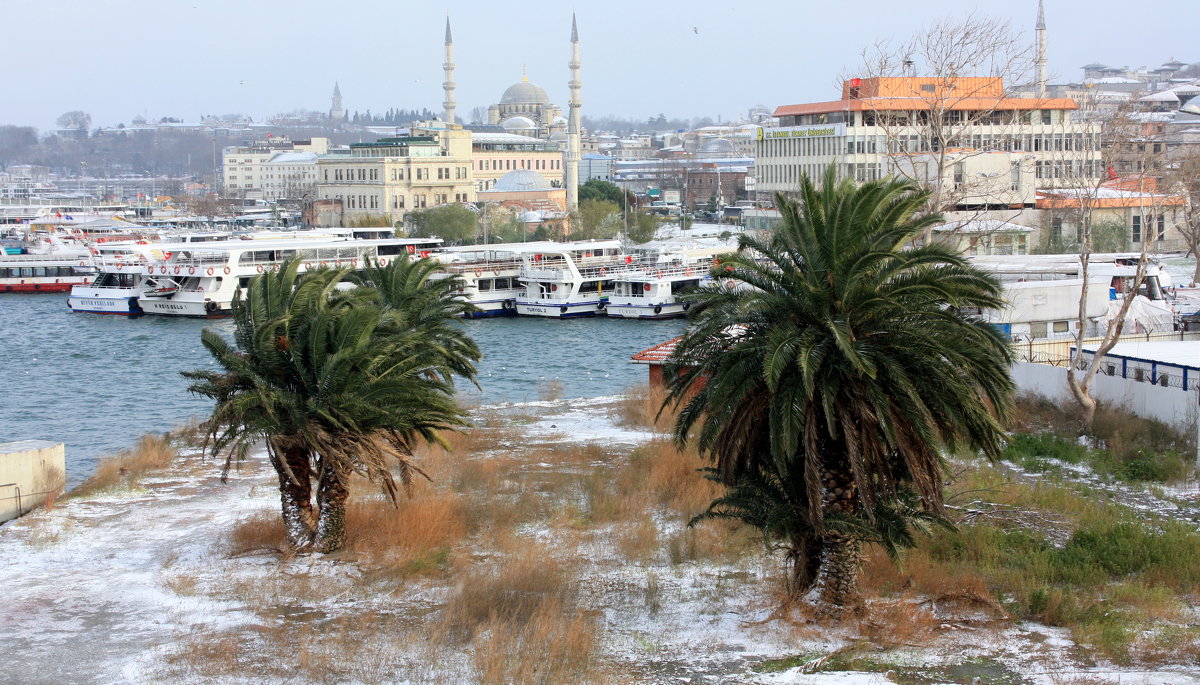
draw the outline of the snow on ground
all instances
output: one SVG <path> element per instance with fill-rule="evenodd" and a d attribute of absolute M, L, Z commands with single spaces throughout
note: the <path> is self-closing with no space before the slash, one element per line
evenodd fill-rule
<path fill-rule="evenodd" d="M 163 476 L 143 479 L 141 488 L 72 499 L 0 527 L 0 586 L 4 602 L 0 617 L 0 652 L 5 658 L 5 683 L 194 682 L 199 676 L 183 678 L 163 666 L 185 638 L 200 639 L 261 620 L 262 606 L 251 609 L 237 599 L 237 586 L 255 586 L 258 595 L 270 595 L 272 584 L 303 578 L 316 589 L 305 607 L 271 606 L 270 611 L 320 617 L 364 611 L 419 614 L 437 609 L 447 590 L 430 580 L 407 580 L 402 596 L 365 597 L 350 592 L 358 581 L 356 566 L 316 555 L 283 560 L 276 556 L 225 557 L 222 540 L 238 520 L 260 512 L 275 512 L 279 502 L 273 476 L 260 457 L 221 484 L 218 464 L 192 457 Z M 775 574 L 777 559 L 758 558 L 725 565 L 713 562 L 672 564 L 660 559 L 630 564 L 613 551 L 612 532 L 600 529 L 583 536 L 579 553 L 589 559 L 581 580 L 584 605 L 602 615 L 604 659 L 616 665 L 623 683 L 826 683 L 856 685 L 892 682 L 886 673 L 828 672 L 805 674 L 797 665 L 847 646 L 853 636 L 820 626 L 786 623 L 772 617 L 774 599 L 764 591 Z M 1200 685 L 1200 671 L 1177 669 L 1143 672 L 1082 669 L 1070 660 L 1074 644 L 1063 630 L 1025 623 L 1004 627 L 947 617 L 941 635 L 923 647 L 910 649 L 903 665 L 933 668 L 931 681 L 970 682 L 976 671 L 952 670 L 965 659 L 983 659 L 976 667 L 984 682 L 1107 682 Z M 625 447 L 643 443 L 655 434 L 616 425 L 613 420 L 616 397 L 485 407 L 479 411 L 510 413 L 531 441 L 586 442 Z M 764 659 L 790 659 L 776 672 L 759 672 Z M 236 589 L 226 593 L 195 591 L 219 584 Z M 257 674 L 246 674 L 246 680 L 265 681 Z M 663 529 L 680 523 L 656 521 Z"/>

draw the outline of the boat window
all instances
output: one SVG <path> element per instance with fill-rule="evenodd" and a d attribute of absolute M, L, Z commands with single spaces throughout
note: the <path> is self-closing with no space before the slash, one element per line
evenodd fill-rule
<path fill-rule="evenodd" d="M 251 276 L 243 276 L 238 278 L 238 288 L 248 288 L 253 277 Z"/>
<path fill-rule="evenodd" d="M 1151 300 L 1160 300 L 1164 298 L 1160 287 L 1159 280 L 1157 275 L 1151 275 L 1146 277 L 1142 285 L 1139 289 L 1139 294 L 1145 296 Z"/>
<path fill-rule="evenodd" d="M 493 287 L 493 279 L 478 279 L 477 285 L 480 292 L 484 292 L 491 291 Z"/>
<path fill-rule="evenodd" d="M 22 277 L 32 277 L 32 267 L 20 267 L 20 273 Z"/>

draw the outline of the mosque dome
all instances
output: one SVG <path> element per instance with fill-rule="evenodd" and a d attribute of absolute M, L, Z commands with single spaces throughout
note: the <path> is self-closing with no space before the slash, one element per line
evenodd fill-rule
<path fill-rule="evenodd" d="M 507 131 L 523 131 L 534 130 L 538 127 L 533 120 L 523 116 L 514 116 L 502 122 L 503 128 Z"/>
<path fill-rule="evenodd" d="M 551 125 L 556 126 L 567 126 L 568 122 L 566 118 L 560 115 L 553 118 Z"/>
<path fill-rule="evenodd" d="M 540 86 L 524 80 L 509 87 L 502 96 L 499 104 L 526 104 L 549 105 L 550 101 L 545 91 Z"/>
<path fill-rule="evenodd" d="M 723 138 L 713 138 L 704 142 L 699 151 L 702 154 L 730 154 L 734 152 L 734 147 L 731 142 Z"/>
<path fill-rule="evenodd" d="M 1180 107 L 1180 111 L 1192 114 L 1200 115 L 1200 96 L 1197 96 L 1190 99 L 1187 103 Z"/>
<path fill-rule="evenodd" d="M 544 190 L 552 189 L 549 183 L 541 174 L 529 169 L 516 169 L 506 173 L 497 180 L 496 185 L 490 190 L 502 192 L 514 192 Z"/>
<path fill-rule="evenodd" d="M 566 133 L 560 130 L 556 131 L 549 136 L 549 140 L 556 142 L 562 142 L 567 141 L 568 137 Z"/>

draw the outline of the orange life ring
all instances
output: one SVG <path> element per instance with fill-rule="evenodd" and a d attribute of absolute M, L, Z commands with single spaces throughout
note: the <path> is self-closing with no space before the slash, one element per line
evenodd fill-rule
<path fill-rule="evenodd" d="M 225 266 L 223 270 L 225 275 L 227 275 L 231 273 L 231 269 L 229 266 Z"/>
<path fill-rule="evenodd" d="M 340 259 L 336 259 L 334 264 L 336 265 L 334 266 L 340 268 L 342 263 Z"/>
<path fill-rule="evenodd" d="M 80 267 L 85 267 L 86 265 L 87 264 L 83 261 L 82 260 L 79 264 Z"/>
<path fill-rule="evenodd" d="M 327 262 L 322 261 L 319 265 L 322 268 L 326 268 L 327 266 Z"/>
<path fill-rule="evenodd" d="M 120 270 L 124 267 L 123 263 L 118 262 L 118 263 L 115 264 L 116 268 L 116 269 Z"/>
<path fill-rule="evenodd" d="M 474 272 L 477 277 L 481 277 L 483 272 L 481 269 L 475 269 Z"/>
<path fill-rule="evenodd" d="M 257 270 L 260 274 L 261 273 L 264 271 L 264 267 L 262 264 L 258 264 L 260 265 L 257 265 Z"/>
<path fill-rule="evenodd" d="M 195 273 L 195 268 L 194 266 L 190 266 L 189 265 L 188 270 L 189 275 L 194 275 Z"/>
<path fill-rule="evenodd" d="M 552 285 L 551 291 L 554 292 L 556 292 L 558 288 L 557 285 Z"/>
<path fill-rule="evenodd" d="M 214 270 L 212 267 L 208 267 L 206 271 L 207 275 L 211 276 L 214 274 Z"/>
<path fill-rule="evenodd" d="M 386 258 L 379 258 L 378 263 L 379 266 L 386 266 L 387 262 Z"/>
<path fill-rule="evenodd" d="M 602 276 L 606 275 L 606 269 L 603 267 L 602 266 L 599 270 L 599 274 Z"/>
<path fill-rule="evenodd" d="M 180 266 L 175 266 L 172 273 L 177 274 L 177 275 L 181 273 L 181 269 L 182 270 Z"/>
<path fill-rule="evenodd" d="M 649 291 L 651 290 L 651 286 L 649 283 L 645 283 L 643 287 L 644 291 L 648 292 Z"/>
<path fill-rule="evenodd" d="M 689 269 L 686 269 L 685 274 L 689 276 L 692 275 L 692 271 L 689 267 Z"/>
<path fill-rule="evenodd" d="M 168 267 L 164 265 L 165 266 L 160 267 L 160 273 L 162 274 L 166 274 L 168 270 Z"/>

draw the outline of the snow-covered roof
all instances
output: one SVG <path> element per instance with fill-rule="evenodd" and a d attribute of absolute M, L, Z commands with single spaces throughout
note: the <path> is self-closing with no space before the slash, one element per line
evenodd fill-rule
<path fill-rule="evenodd" d="M 1151 94 L 1138 99 L 1139 102 L 1164 102 L 1177 103 L 1179 99 L 1176 93 L 1170 90 L 1166 90 Z"/>
<path fill-rule="evenodd" d="M 1187 367 L 1193 369 L 1200 369 L 1200 341 L 1164 341 L 1156 342 L 1132 341 L 1130 342 L 1119 342 L 1108 352 L 1108 356 L 1115 356 Z M 1094 352 L 1098 347 L 1094 345 L 1084 345 L 1085 351 Z"/>
<path fill-rule="evenodd" d="M 544 143 L 543 139 L 512 133 L 486 132 L 472 132 L 472 142 L 498 144 L 505 144 L 503 143 L 515 144 Z"/>
<path fill-rule="evenodd" d="M 305 151 L 288 151 L 281 152 L 271 157 L 266 164 L 316 164 L 318 157 L 317 153 Z"/>
<path fill-rule="evenodd" d="M 1033 228 L 1005 221 L 990 219 L 975 219 L 962 221 L 948 222 L 934 227 L 933 231 L 944 232 L 955 231 L 961 233 L 985 233 L 1008 232 L 1028 233 L 1033 231 Z"/>

